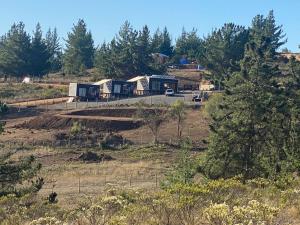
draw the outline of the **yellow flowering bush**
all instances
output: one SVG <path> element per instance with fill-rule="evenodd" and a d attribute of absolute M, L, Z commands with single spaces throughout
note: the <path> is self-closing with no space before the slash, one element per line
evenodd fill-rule
<path fill-rule="evenodd" d="M 250 200 L 247 205 L 243 206 L 235 206 L 232 208 L 225 203 L 219 204 L 213 204 L 204 210 L 204 215 L 206 220 L 212 225 L 235 225 L 239 224 L 244 225 L 263 225 L 272 224 L 272 222 L 279 210 L 278 208 L 270 206 L 266 204 L 261 203 L 255 200 Z"/>

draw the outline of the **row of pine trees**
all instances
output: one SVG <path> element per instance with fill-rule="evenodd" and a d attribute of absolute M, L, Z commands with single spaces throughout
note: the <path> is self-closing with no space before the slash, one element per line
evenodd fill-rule
<path fill-rule="evenodd" d="M 25 75 L 40 76 L 59 71 L 69 74 L 85 74 L 85 70 L 96 67 L 99 75 L 112 78 L 126 78 L 135 75 L 159 73 L 166 72 L 168 64 L 177 64 L 181 58 L 196 62 L 207 68 L 211 73 L 211 79 L 221 83 L 231 74 L 240 69 L 240 61 L 244 56 L 246 43 L 253 41 L 259 36 L 263 36 L 274 39 L 270 41 L 275 45 L 277 40 L 281 38 L 282 32 L 276 31 L 275 19 L 272 10 L 266 17 L 259 15 L 253 18 L 251 26 L 247 28 L 233 23 L 226 23 L 220 28 L 214 30 L 205 37 L 201 38 L 197 35 L 197 29 L 188 32 L 183 29 L 181 34 L 175 41 L 175 46 L 171 36 L 166 27 L 162 30 L 158 29 L 152 34 L 146 24 L 141 30 L 136 30 L 126 21 L 112 40 L 96 47 L 91 33 L 88 29 L 86 23 L 81 19 L 73 26 L 72 31 L 68 33 L 65 46 L 62 46 L 56 30 L 50 30 L 44 35 L 39 23 L 31 37 L 25 30 L 25 25 L 21 22 L 13 25 L 9 31 L 0 38 L 0 74 L 21 77 Z M 153 53 L 160 53 L 169 57 L 168 63 L 160 63 L 153 57 Z M 272 49 L 273 53 L 282 45 L 281 41 Z M 255 30 L 256 34 L 252 35 Z"/>
<path fill-rule="evenodd" d="M 221 51 L 219 56 L 215 55 L 215 63 L 209 67 L 213 73 L 223 70 L 222 79 L 224 90 L 222 94 L 213 97 L 214 101 L 213 109 L 210 113 L 211 117 L 209 144 L 205 162 L 199 167 L 208 177 L 213 178 L 240 176 L 245 180 L 261 177 L 277 180 L 287 179 L 287 175 L 300 172 L 300 63 L 294 56 L 288 60 L 279 56 L 278 51 L 286 41 L 286 39 L 281 26 L 276 25 L 274 16 L 271 11 L 267 17 L 259 15 L 254 18 L 251 26 L 248 30 L 230 25 L 232 30 L 239 29 L 235 36 L 227 36 L 225 31 L 217 31 L 216 35 L 228 40 L 227 44 L 231 43 L 228 53 Z M 244 40 L 243 48 L 238 47 Z M 229 59 L 221 61 L 222 57 Z M 206 50 L 213 51 L 213 47 Z M 227 53 L 230 57 L 224 57 Z M 222 67 L 217 67 L 223 63 Z"/>
<path fill-rule="evenodd" d="M 86 69 L 96 68 L 101 77 L 118 78 L 127 78 L 136 75 L 159 73 L 165 73 L 168 65 L 179 63 L 180 59 L 185 58 L 189 61 L 193 61 L 207 68 L 211 73 L 211 79 L 221 83 L 233 73 L 240 70 L 240 62 L 244 56 L 246 44 L 262 36 L 269 38 L 274 45 L 270 51 L 275 54 L 285 41 L 282 37 L 281 27 L 276 26 L 272 10 L 266 17 L 259 15 L 253 18 L 251 26 L 247 28 L 233 23 L 226 23 L 220 28 L 214 30 L 205 37 L 200 38 L 195 29 L 189 32 L 183 30 L 173 46 L 173 40 L 166 27 L 162 30 L 158 29 L 152 34 L 146 24 L 141 30 L 134 30 L 129 22 L 125 22 L 112 40 L 96 47 L 91 33 L 88 29 L 86 23 L 81 19 L 73 26 L 72 31 L 68 33 L 65 46 L 62 46 L 56 30 L 50 30 L 44 35 L 39 23 L 31 37 L 25 30 L 25 26 L 22 22 L 13 25 L 9 31 L 0 38 L 0 74 L 21 77 L 25 75 L 40 76 L 59 71 L 69 74 L 85 74 Z M 160 53 L 169 57 L 166 64 L 154 59 L 153 53 Z M 276 43 L 279 39 L 282 42 Z"/>
<path fill-rule="evenodd" d="M 99 47 L 95 47 L 92 35 L 83 19 L 80 19 L 73 27 L 71 32 L 68 33 L 66 43 L 63 49 L 56 28 L 53 30 L 49 29 L 44 37 L 40 24 L 38 23 L 32 36 L 26 32 L 24 22 L 13 24 L 10 30 L 0 38 L 0 73 L 6 76 L 23 77 L 24 75 L 41 76 L 54 72 L 61 71 L 68 74 L 85 74 L 85 71 L 96 66 L 101 74 L 112 77 L 119 77 L 137 74 L 144 74 L 151 73 L 155 71 L 160 72 L 165 71 L 166 65 L 161 66 L 157 63 L 155 64 L 150 54 L 154 52 L 172 56 L 173 52 L 172 40 L 166 27 L 162 32 L 158 29 L 152 37 L 150 37 L 150 31 L 146 25 L 141 31 L 134 30 L 128 22 L 125 22 L 118 34 L 109 44 L 104 43 Z"/>

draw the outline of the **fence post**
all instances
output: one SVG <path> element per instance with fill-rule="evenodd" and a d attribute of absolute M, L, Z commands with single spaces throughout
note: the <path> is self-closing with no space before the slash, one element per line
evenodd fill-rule
<path fill-rule="evenodd" d="M 157 172 L 155 175 L 155 183 L 157 189 L 158 183 Z"/>
<path fill-rule="evenodd" d="M 131 188 L 132 180 L 132 174 L 130 174 L 129 180 L 129 184 Z"/>
<path fill-rule="evenodd" d="M 81 183 L 80 182 L 80 173 L 79 175 L 78 179 L 79 177 L 78 182 L 78 193 L 80 193 L 81 192 L 80 187 Z"/>

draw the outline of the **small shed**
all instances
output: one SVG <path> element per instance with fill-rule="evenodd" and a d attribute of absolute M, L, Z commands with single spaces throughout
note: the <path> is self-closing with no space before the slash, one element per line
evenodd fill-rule
<path fill-rule="evenodd" d="M 213 85 L 210 81 L 204 80 L 200 82 L 199 86 L 199 90 L 202 91 L 210 91 L 214 89 L 215 88 L 214 83 Z"/>
<path fill-rule="evenodd" d="M 77 98 L 82 101 L 90 100 L 93 101 L 98 100 L 100 96 L 99 93 L 99 85 L 90 84 L 76 83 L 70 83 L 69 86 L 69 97 L 72 97 Z"/>
<path fill-rule="evenodd" d="M 138 76 L 133 78 L 127 81 L 134 84 L 134 93 L 138 95 L 157 94 L 163 94 L 167 88 L 172 88 L 176 94 L 177 90 L 178 92 L 178 81 L 174 76 L 164 75 L 153 75 L 149 76 Z"/>
<path fill-rule="evenodd" d="M 119 98 L 131 96 L 133 95 L 133 88 L 134 88 L 132 83 L 126 81 L 110 79 L 104 79 L 93 84 L 98 85 L 99 85 L 100 95 L 104 98 Z"/>

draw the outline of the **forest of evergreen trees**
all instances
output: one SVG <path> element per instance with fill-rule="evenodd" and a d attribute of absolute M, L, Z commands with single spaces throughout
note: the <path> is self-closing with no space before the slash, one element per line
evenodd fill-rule
<path fill-rule="evenodd" d="M 21 77 L 28 75 L 40 77 L 47 74 L 60 71 L 66 74 L 73 74 L 84 75 L 86 70 L 95 67 L 102 77 L 119 78 L 127 78 L 135 75 L 159 73 L 165 73 L 169 64 L 178 64 L 180 59 L 184 58 L 191 62 L 196 62 L 207 68 L 212 73 L 212 79 L 222 81 L 231 74 L 240 69 L 240 61 L 244 56 L 246 43 L 257 40 L 258 36 L 263 36 L 270 39 L 273 44 L 279 39 L 283 41 L 273 47 L 272 51 L 278 51 L 285 41 L 282 37 L 281 27 L 276 27 L 273 12 L 271 11 L 266 17 L 259 15 L 253 18 L 251 26 L 247 28 L 233 23 L 226 23 L 220 29 L 215 29 L 209 34 L 202 38 L 199 37 L 195 29 L 188 32 L 183 29 L 181 35 L 174 40 L 166 27 L 162 30 L 158 29 L 152 34 L 146 24 L 141 30 L 135 30 L 128 21 L 123 24 L 119 31 L 111 41 L 96 45 L 86 23 L 81 18 L 67 35 L 65 46 L 62 45 L 56 29 L 49 29 L 44 35 L 40 23 L 38 23 L 32 35 L 26 32 L 24 23 L 20 22 L 13 24 L 9 31 L 0 38 L 0 73 L 5 76 Z M 169 57 L 167 63 L 158 62 L 152 57 L 154 53 L 160 53 Z M 255 30 L 257 35 L 251 35 Z"/>

